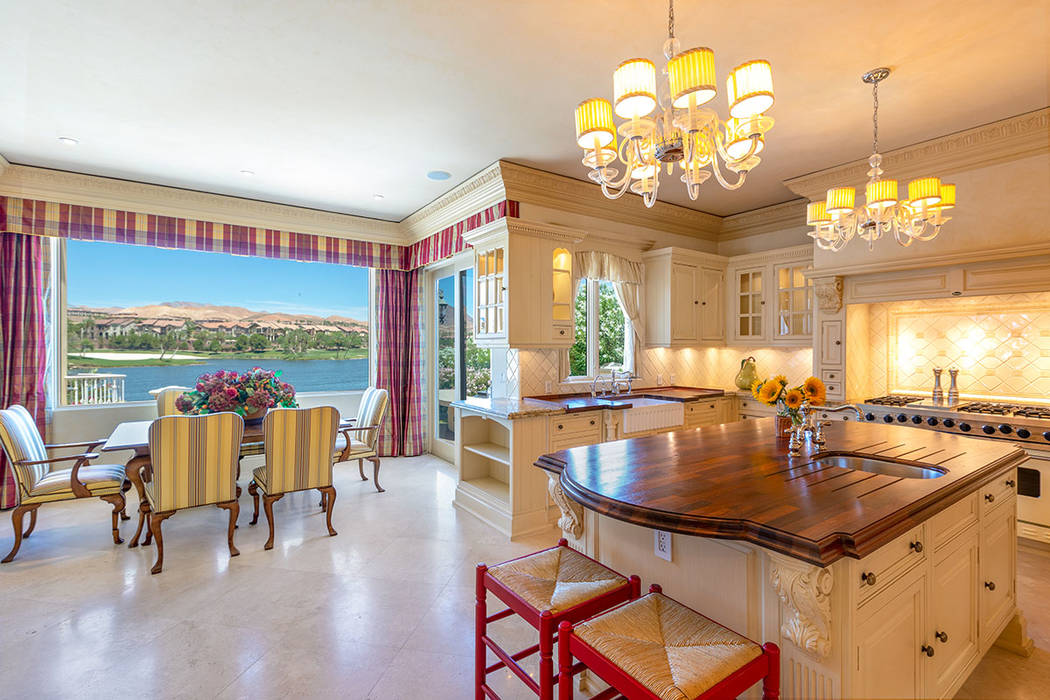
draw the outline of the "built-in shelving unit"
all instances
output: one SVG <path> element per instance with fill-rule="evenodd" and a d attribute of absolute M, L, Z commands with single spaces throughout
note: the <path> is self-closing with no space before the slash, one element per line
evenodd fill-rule
<path fill-rule="evenodd" d="M 510 444 L 511 435 L 509 427 L 496 420 L 480 416 L 465 416 L 460 420 L 459 430 L 462 452 L 460 466 L 460 487 L 479 492 L 475 496 L 496 501 L 493 505 L 500 506 L 509 512 L 510 496 Z"/>

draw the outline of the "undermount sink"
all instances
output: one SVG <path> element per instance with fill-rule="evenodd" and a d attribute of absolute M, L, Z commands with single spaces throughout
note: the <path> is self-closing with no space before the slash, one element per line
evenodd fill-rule
<path fill-rule="evenodd" d="M 824 455 L 814 460 L 813 464 L 819 467 L 832 466 L 878 474 L 896 477 L 922 479 L 938 478 L 948 472 L 940 467 L 925 466 L 868 456 L 846 454 Z"/>

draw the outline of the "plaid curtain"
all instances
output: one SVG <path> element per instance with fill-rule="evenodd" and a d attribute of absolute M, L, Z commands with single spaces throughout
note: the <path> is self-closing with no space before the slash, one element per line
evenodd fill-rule
<path fill-rule="evenodd" d="M 422 373 L 421 286 L 422 269 L 408 271 L 377 270 L 376 359 L 377 387 L 388 390 L 390 397 L 390 410 L 389 419 L 380 436 L 379 453 L 384 456 L 415 456 L 424 452 L 424 437 L 422 403 Z"/>
<path fill-rule="evenodd" d="M 483 210 L 405 248 L 402 257 L 402 269 L 411 270 L 451 256 L 464 250 L 467 246 L 463 239 L 463 234 L 501 218 L 518 218 L 519 202 L 512 200 L 505 200 Z"/>
<path fill-rule="evenodd" d="M 41 434 L 45 434 L 46 404 L 46 344 L 44 306 L 46 286 L 44 266 L 44 242 L 40 237 L 11 233 L 0 233 L 0 315 L 0 406 L 5 408 L 13 404 L 21 404 L 33 415 Z M 6 509 L 17 505 L 17 484 L 4 456 L 0 450 L 0 508 Z"/>

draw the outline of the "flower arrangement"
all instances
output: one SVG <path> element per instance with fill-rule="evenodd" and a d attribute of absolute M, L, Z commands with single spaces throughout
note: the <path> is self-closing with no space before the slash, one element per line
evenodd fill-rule
<path fill-rule="evenodd" d="M 801 384 L 795 387 L 789 387 L 785 375 L 777 375 L 771 378 L 753 382 L 751 389 L 752 395 L 758 400 L 768 405 L 776 407 L 778 416 L 790 418 L 792 425 L 797 427 L 804 421 L 804 410 L 810 406 L 822 405 L 826 398 L 826 388 L 823 382 L 818 378 L 810 376 Z"/>
<path fill-rule="evenodd" d="M 297 407 L 294 388 L 289 383 L 279 380 L 281 372 L 254 367 L 243 373 L 227 370 L 221 370 L 198 377 L 194 390 L 184 393 L 176 399 L 176 409 L 185 414 L 204 414 L 227 411 L 233 411 L 244 417 L 260 416 L 273 406 Z"/>

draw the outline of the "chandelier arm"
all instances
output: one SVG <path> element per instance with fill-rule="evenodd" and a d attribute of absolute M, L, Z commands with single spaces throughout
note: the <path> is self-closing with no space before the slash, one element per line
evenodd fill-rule
<path fill-rule="evenodd" d="M 717 180 L 722 187 L 728 190 L 735 190 L 740 188 L 744 183 L 748 171 L 740 171 L 738 174 L 738 179 L 736 183 L 729 183 L 722 175 L 719 167 L 717 158 L 712 157 L 711 162 L 712 170 Z"/>

